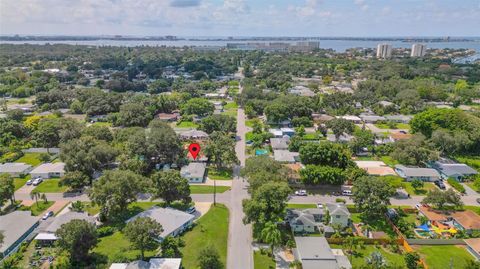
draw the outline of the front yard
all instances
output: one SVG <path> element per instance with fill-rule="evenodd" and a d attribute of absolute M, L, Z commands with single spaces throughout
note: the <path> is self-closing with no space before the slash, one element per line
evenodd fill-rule
<path fill-rule="evenodd" d="M 176 127 L 179 128 L 198 128 L 198 124 L 195 123 L 190 121 L 183 121 L 181 122 L 176 124 Z"/>
<path fill-rule="evenodd" d="M 35 190 L 39 191 L 41 193 L 62 193 L 68 190 L 68 187 L 66 186 L 59 186 L 60 179 L 56 178 L 51 178 L 53 179 L 48 179 L 44 180 L 41 184 L 36 187 Z"/>
<path fill-rule="evenodd" d="M 22 157 L 16 160 L 15 162 L 20 163 L 25 163 L 34 166 L 36 166 L 42 163 L 42 162 L 40 159 L 40 157 L 41 153 L 25 153 Z"/>
<path fill-rule="evenodd" d="M 219 254 L 222 262 L 226 267 L 227 248 L 229 217 L 229 212 L 225 205 L 217 204 L 216 206 L 212 206 L 208 212 L 201 218 L 198 221 L 193 229 L 182 236 L 186 246 L 182 248 L 183 259 L 182 260 L 182 264 L 185 269 L 191 269 L 198 268 L 198 257 L 202 249 L 203 249 L 207 246 L 211 246 L 215 247 Z"/>
<path fill-rule="evenodd" d="M 14 181 L 15 191 L 19 189 L 26 184 L 26 182 L 32 177 L 29 175 L 26 176 L 21 178 L 14 178 Z"/>
<path fill-rule="evenodd" d="M 441 269 L 456 268 L 465 268 L 468 260 L 472 260 L 473 256 L 464 248 L 460 246 L 449 245 L 447 246 L 414 246 L 415 250 L 419 253 L 426 263 L 429 268 Z M 453 267 L 450 266 L 453 265 Z"/>
<path fill-rule="evenodd" d="M 18 209 L 24 211 L 31 211 L 32 215 L 35 216 L 39 216 L 45 212 L 48 208 L 54 204 L 54 202 L 53 201 L 49 201 L 45 202 L 42 200 L 41 202 L 39 199 L 38 203 L 33 203 L 33 205 L 29 206 L 22 206 Z"/>
<path fill-rule="evenodd" d="M 213 166 L 210 166 L 208 169 L 208 177 L 213 180 L 229 180 L 233 179 L 233 171 L 230 169 L 224 169 L 216 170 L 218 169 Z"/>

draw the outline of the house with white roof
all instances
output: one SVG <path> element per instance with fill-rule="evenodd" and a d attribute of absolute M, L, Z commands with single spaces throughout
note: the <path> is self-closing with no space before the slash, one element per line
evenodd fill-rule
<path fill-rule="evenodd" d="M 7 257 L 17 251 L 23 241 L 24 242 L 32 233 L 39 224 L 39 218 L 31 215 L 31 211 L 15 211 L 5 215 L 0 215 L 0 231 L 2 231 L 4 237 L 3 242 L 0 246 L 0 259 Z"/>
<path fill-rule="evenodd" d="M 13 177 L 22 177 L 22 176 L 27 174 L 32 170 L 32 166 L 28 164 L 22 163 L 3 163 L 5 164 L 0 164 L 0 174 L 5 173 L 9 174 Z"/>
<path fill-rule="evenodd" d="M 156 240 L 161 241 L 168 236 L 176 236 L 182 233 L 190 227 L 193 223 L 195 216 L 179 210 L 171 208 L 164 208 L 155 206 L 142 212 L 131 218 L 126 221 L 126 224 L 140 217 L 149 217 L 157 222 L 162 225 L 163 231 L 160 236 L 161 237 Z"/>
<path fill-rule="evenodd" d="M 205 181 L 206 177 L 206 163 L 202 162 L 191 162 L 187 165 L 182 167 L 180 173 L 182 177 L 186 178 L 189 182 L 190 183 L 202 183 Z"/>
<path fill-rule="evenodd" d="M 394 169 L 396 173 L 407 181 L 411 181 L 415 179 L 418 179 L 423 181 L 432 182 L 440 179 L 441 177 L 439 173 L 434 169 L 430 168 L 409 167 L 402 165 L 395 165 Z"/>
<path fill-rule="evenodd" d="M 181 269 L 181 258 L 151 258 L 148 262 L 139 260 L 128 263 L 112 263 L 109 269 Z"/>
<path fill-rule="evenodd" d="M 56 162 L 58 163 L 45 163 L 38 166 L 33 169 L 30 173 L 31 177 L 34 178 L 40 177 L 44 179 L 55 178 L 63 177 L 65 173 L 64 166 L 65 168 L 65 163 L 61 162 Z"/>

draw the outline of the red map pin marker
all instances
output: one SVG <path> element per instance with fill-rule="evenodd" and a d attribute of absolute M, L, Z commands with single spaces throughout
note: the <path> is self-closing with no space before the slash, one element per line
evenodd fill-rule
<path fill-rule="evenodd" d="M 197 159 L 198 153 L 199 153 L 201 148 L 199 144 L 197 143 L 193 143 L 189 145 L 189 151 L 195 161 L 196 157 Z"/>

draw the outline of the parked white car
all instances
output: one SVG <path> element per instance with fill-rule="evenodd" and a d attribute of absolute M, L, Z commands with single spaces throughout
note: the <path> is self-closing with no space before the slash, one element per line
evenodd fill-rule
<path fill-rule="evenodd" d="M 352 196 L 353 194 L 351 190 L 343 190 L 342 193 L 342 195 L 347 196 Z"/>
<path fill-rule="evenodd" d="M 39 178 L 34 179 L 32 183 L 33 186 L 36 186 L 42 183 L 43 181 L 43 179 L 39 177 Z"/>
<path fill-rule="evenodd" d="M 48 211 L 47 214 L 46 212 L 42 218 L 42 220 L 45 220 L 54 215 L 54 212 L 52 211 Z"/>
<path fill-rule="evenodd" d="M 305 190 L 297 190 L 299 191 L 295 191 L 295 195 L 300 196 L 307 196 L 307 191 Z"/>

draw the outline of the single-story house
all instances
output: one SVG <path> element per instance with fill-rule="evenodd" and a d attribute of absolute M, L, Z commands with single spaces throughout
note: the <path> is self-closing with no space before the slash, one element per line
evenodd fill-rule
<path fill-rule="evenodd" d="M 347 115 L 343 116 L 336 116 L 336 118 L 341 118 L 346 120 L 351 121 L 354 123 L 359 124 L 362 122 L 362 119 L 357 116 L 351 115 Z"/>
<path fill-rule="evenodd" d="M 332 250 L 329 245 L 325 237 L 295 237 L 296 247 L 294 251 L 294 255 L 296 259 L 300 261 L 303 269 L 339 269 L 341 268 L 348 269 L 352 268 L 352 266 L 348 259 L 348 257 L 344 255 L 343 251 L 338 249 Z"/>
<path fill-rule="evenodd" d="M 289 93 L 296 95 L 302 96 L 311 97 L 315 96 L 315 94 L 312 90 L 307 87 L 299 85 L 289 89 Z"/>
<path fill-rule="evenodd" d="M 312 117 L 315 122 L 327 122 L 335 118 L 335 117 L 326 114 L 312 113 Z"/>
<path fill-rule="evenodd" d="M 288 149 L 288 145 L 289 139 L 288 137 L 284 137 L 280 138 L 271 138 L 270 141 L 271 146 L 273 150 L 286 150 Z"/>
<path fill-rule="evenodd" d="M 194 129 L 190 130 L 180 133 L 180 138 L 184 140 L 203 140 L 208 139 L 209 136 L 206 132 Z"/>
<path fill-rule="evenodd" d="M 31 177 L 34 178 L 40 177 L 44 179 L 52 178 L 56 178 L 63 177 L 65 173 L 64 166 L 65 168 L 65 163 L 61 162 L 56 162 L 58 163 L 45 163 L 38 166 L 33 169 L 30 173 Z"/>
<path fill-rule="evenodd" d="M 355 137 L 346 133 L 343 133 L 343 134 L 339 136 L 338 141 L 334 134 L 327 134 L 327 140 L 331 142 L 335 142 L 346 143 L 352 141 L 354 138 Z"/>
<path fill-rule="evenodd" d="M 327 203 L 326 206 L 327 210 L 329 211 L 330 219 L 329 223 L 333 226 L 339 225 L 342 229 L 343 228 L 350 226 L 351 222 L 351 215 L 344 203 Z"/>
<path fill-rule="evenodd" d="M 0 259 L 6 257 L 17 251 L 22 242 L 24 242 L 32 233 L 39 224 L 39 218 L 32 216 L 30 211 L 15 211 L 5 215 L 0 215 L 0 231 L 2 231 L 4 238 L 3 242 L 0 246 Z"/>
<path fill-rule="evenodd" d="M 286 136 L 290 137 L 294 135 L 295 133 L 295 131 L 291 128 L 282 128 L 278 129 L 269 129 L 269 133 L 270 133 L 276 138 L 282 138 Z"/>
<path fill-rule="evenodd" d="M 128 263 L 112 263 L 109 269 L 181 269 L 181 258 L 151 258 L 148 262 L 139 260 Z"/>
<path fill-rule="evenodd" d="M 173 112 L 175 113 L 161 113 L 157 114 L 157 118 L 163 121 L 172 122 L 177 121 L 179 119 L 180 115 L 178 112 Z"/>
<path fill-rule="evenodd" d="M 399 176 L 403 178 L 407 181 L 411 181 L 415 179 L 419 179 L 423 181 L 430 182 L 437 180 L 441 178 L 440 174 L 434 169 L 430 168 L 408 167 L 407 167 L 403 165 L 395 165 L 395 171 Z"/>
<path fill-rule="evenodd" d="M 387 101 L 379 101 L 378 104 L 384 107 L 393 106 L 395 106 L 395 104 L 391 102 Z"/>
<path fill-rule="evenodd" d="M 386 175 L 396 175 L 395 171 L 390 167 L 386 165 L 383 161 L 355 161 L 358 167 L 363 169 L 367 171 L 368 174 L 373 175 L 385 176 Z"/>
<path fill-rule="evenodd" d="M 404 115 L 400 114 L 398 115 L 389 115 L 383 116 L 387 119 L 386 120 L 399 123 L 404 123 L 406 124 L 410 122 L 413 117 L 414 116 L 408 115 Z"/>
<path fill-rule="evenodd" d="M 190 183 L 202 183 L 205 181 L 206 177 L 206 163 L 202 162 L 191 162 L 187 165 L 182 167 L 180 173 L 182 177 L 186 178 L 189 182 Z"/>
<path fill-rule="evenodd" d="M 467 250 L 478 260 L 480 260 L 480 238 L 471 238 L 467 239 L 464 239 L 464 241 L 467 245 Z"/>
<path fill-rule="evenodd" d="M 444 158 L 437 161 L 430 163 L 429 166 L 437 170 L 441 175 L 443 179 L 453 178 L 459 181 L 463 181 L 466 177 L 478 174 L 476 170 L 465 164 L 459 163 L 455 163 L 457 162 Z"/>
<path fill-rule="evenodd" d="M 297 152 L 291 152 L 287 150 L 275 150 L 274 153 L 274 159 L 279 162 L 288 163 L 296 163 L 299 159 L 299 153 Z"/>
<path fill-rule="evenodd" d="M 40 241 L 47 242 L 46 243 L 55 241 L 58 239 L 55 235 L 56 231 L 64 224 L 68 223 L 73 220 L 84 220 L 92 224 L 96 223 L 95 217 L 90 216 L 86 213 L 82 212 L 75 212 L 71 211 L 66 213 L 59 215 L 53 218 L 53 222 L 44 229 L 39 232 L 35 239 Z"/>
<path fill-rule="evenodd" d="M 456 211 L 451 214 L 451 216 L 456 224 L 457 228 L 459 226 L 464 229 L 467 233 L 470 233 L 476 231 L 480 231 L 480 216 L 478 215 L 474 212 L 470 210 L 467 210 L 463 211 Z"/>
<path fill-rule="evenodd" d="M 5 173 L 9 174 L 13 177 L 20 177 L 27 174 L 32 170 L 32 166 L 28 164 L 22 163 L 3 163 L 5 164 L 0 164 L 0 174 Z"/>
<path fill-rule="evenodd" d="M 359 117 L 366 123 L 375 123 L 379 121 L 384 121 L 385 119 L 385 117 L 376 115 L 371 115 L 363 114 Z"/>
<path fill-rule="evenodd" d="M 155 206 L 142 212 L 131 218 L 126 221 L 126 224 L 140 217 L 149 217 L 157 222 L 162 225 L 163 231 L 160 236 L 161 237 L 156 240 L 161 241 L 168 236 L 176 236 L 182 233 L 192 225 L 194 220 L 195 216 L 182 211 L 171 208 L 164 208 Z"/>

